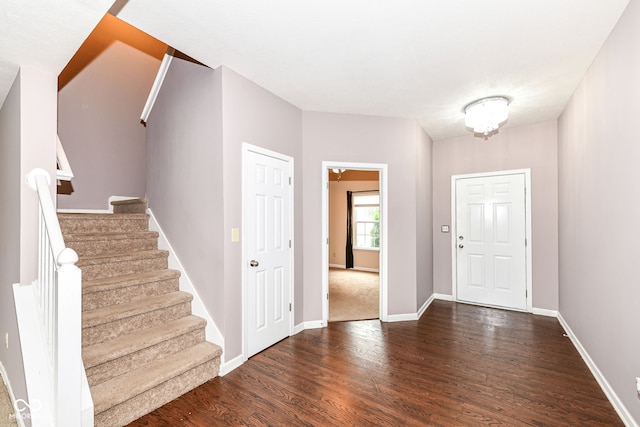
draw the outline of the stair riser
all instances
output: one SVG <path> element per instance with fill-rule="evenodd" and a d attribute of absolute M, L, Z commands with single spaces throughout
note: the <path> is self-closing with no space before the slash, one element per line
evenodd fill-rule
<path fill-rule="evenodd" d="M 93 218 L 89 219 L 75 218 L 68 218 L 60 217 L 59 220 L 61 229 L 64 234 L 99 233 L 116 232 L 135 232 L 148 230 L 148 218 L 144 216 L 140 218 L 114 218 L 107 215 L 105 218 Z"/>
<path fill-rule="evenodd" d="M 179 290 L 179 278 L 150 282 L 121 288 L 111 289 L 100 292 L 95 292 L 83 294 L 82 305 L 83 311 L 86 311 L 123 303 L 137 301 L 153 296 L 162 295 Z"/>
<path fill-rule="evenodd" d="M 82 343 L 83 347 L 95 344 L 116 338 L 121 335 L 125 335 L 131 332 L 152 327 L 168 321 L 174 320 L 191 314 L 191 302 L 187 301 L 174 305 L 149 312 L 110 322 L 88 327 L 84 327 L 82 331 Z"/>
<path fill-rule="evenodd" d="M 80 257 L 122 253 L 147 250 L 158 250 L 157 237 L 152 236 L 148 238 L 140 238 L 109 240 L 79 240 L 66 242 L 66 245 L 76 251 Z"/>
<path fill-rule="evenodd" d="M 107 262 L 100 264 L 82 265 L 82 259 L 77 264 L 82 271 L 83 280 L 94 280 L 123 275 L 147 272 L 155 270 L 166 269 L 169 265 L 165 254 L 164 256 L 142 259 L 126 260 L 115 262 Z"/>
<path fill-rule="evenodd" d="M 205 327 L 186 333 L 141 350 L 87 369 L 87 374 L 89 385 L 92 386 L 111 379 L 140 367 L 149 362 L 155 361 L 160 357 L 166 357 L 170 355 L 193 346 L 205 340 Z"/>
<path fill-rule="evenodd" d="M 216 376 L 219 371 L 220 360 L 219 357 L 202 364 L 151 389 L 135 397 L 95 415 L 95 427 L 111 427 L 124 426 L 146 414 L 156 409 L 187 392 L 195 388 Z"/>

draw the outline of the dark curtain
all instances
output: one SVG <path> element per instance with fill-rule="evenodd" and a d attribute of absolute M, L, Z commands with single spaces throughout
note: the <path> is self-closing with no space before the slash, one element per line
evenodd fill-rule
<path fill-rule="evenodd" d="M 347 191 L 347 219 L 346 242 L 346 268 L 353 268 L 354 264 L 353 248 L 352 243 L 352 191 Z"/>

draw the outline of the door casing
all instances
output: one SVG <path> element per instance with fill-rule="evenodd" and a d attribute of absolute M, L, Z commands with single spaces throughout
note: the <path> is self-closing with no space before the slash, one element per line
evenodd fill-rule
<path fill-rule="evenodd" d="M 294 172 L 294 159 L 289 156 L 244 142 L 242 143 L 242 151 L 242 230 L 248 230 L 249 219 L 245 204 L 248 188 L 246 180 L 248 163 L 247 158 L 247 154 L 251 152 L 285 161 L 289 164 L 289 176 L 293 178 L 289 190 L 290 203 L 289 207 L 291 246 L 289 253 L 289 302 L 291 306 L 289 322 L 289 336 L 293 335 L 294 329 L 295 308 L 294 301 L 294 271 L 295 267 L 294 260 L 295 247 L 294 224 L 294 190 L 295 180 L 293 180 Z M 249 261 L 247 250 L 248 250 L 247 240 L 249 237 L 246 232 L 242 232 L 242 305 L 242 360 L 247 361 L 248 335 L 247 331 L 248 325 L 247 321 L 248 307 L 248 285 L 247 268 Z"/>
<path fill-rule="evenodd" d="M 532 248 L 531 219 L 531 168 L 523 169 L 456 175 L 451 176 L 451 245 L 452 263 L 451 267 L 452 271 L 452 296 L 454 301 L 458 301 L 457 294 L 457 262 L 456 237 L 458 234 L 456 212 L 456 180 L 462 179 L 486 177 L 516 174 L 524 174 L 525 182 L 525 234 L 527 243 L 525 248 L 526 282 L 526 312 L 533 312 L 532 299 Z"/>
<path fill-rule="evenodd" d="M 326 327 L 328 323 L 329 313 L 328 295 L 329 289 L 329 280 L 328 276 L 329 266 L 329 247 L 328 243 L 329 233 L 329 202 L 328 173 L 330 169 L 367 170 L 379 171 L 380 221 L 381 243 L 379 258 L 380 302 L 380 321 L 388 321 L 388 284 L 387 280 L 388 274 L 388 189 L 388 168 L 387 164 L 323 161 L 322 166 L 322 253 L 322 316 L 321 326 Z"/>

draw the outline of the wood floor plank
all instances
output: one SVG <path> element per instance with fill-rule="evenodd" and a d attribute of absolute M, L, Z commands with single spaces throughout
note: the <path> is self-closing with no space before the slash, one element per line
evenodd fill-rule
<path fill-rule="evenodd" d="M 279 343 L 260 353 L 226 376 L 216 378 L 132 423 L 130 427 L 153 426 L 346 426 L 485 426 L 619 426 L 623 424 L 556 319 L 528 314 L 435 300 L 419 321 L 388 323 L 373 321 L 331 323 L 327 328 L 304 331 Z"/>

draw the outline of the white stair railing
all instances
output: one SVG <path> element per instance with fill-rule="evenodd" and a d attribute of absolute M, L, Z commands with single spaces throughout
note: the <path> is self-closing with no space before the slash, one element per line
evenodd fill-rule
<path fill-rule="evenodd" d="M 25 310 L 32 318 L 24 321 L 25 315 L 18 314 L 21 341 L 26 341 L 27 350 L 42 349 L 46 357 L 40 362 L 33 361 L 33 354 L 25 354 L 25 345 L 23 345 L 23 354 L 25 361 L 25 371 L 33 425 L 79 426 L 93 426 L 93 406 L 88 389 L 81 351 L 81 271 L 75 264 L 78 259 L 76 252 L 65 245 L 49 188 L 51 184 L 49 173 L 41 169 L 34 169 L 28 176 L 29 185 L 37 192 L 40 206 L 39 221 L 38 280 L 31 286 L 13 286 L 16 297 L 16 306 L 18 310 L 18 291 L 31 296 L 33 308 Z M 41 367 L 39 375 L 30 374 L 30 361 Z M 34 414 L 34 405 L 47 409 L 48 414 Z M 40 326 L 29 331 L 28 326 L 36 323 Z M 30 383 L 30 378 L 38 380 L 38 384 Z M 17 288 L 33 288 L 26 292 Z M 41 343 L 34 342 L 38 337 Z M 85 406 L 90 402 L 90 409 Z"/>

